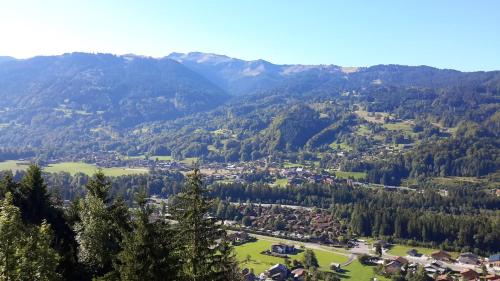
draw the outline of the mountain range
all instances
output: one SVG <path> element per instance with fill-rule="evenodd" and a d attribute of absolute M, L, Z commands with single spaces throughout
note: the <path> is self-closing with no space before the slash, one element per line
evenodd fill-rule
<path fill-rule="evenodd" d="M 498 136 L 500 117 L 500 71 L 478 72 L 466 72 L 422 66 L 380 65 L 369 67 L 345 67 L 333 65 L 277 65 L 264 60 L 247 61 L 220 55 L 195 52 L 186 54 L 174 53 L 162 58 L 155 58 L 132 55 L 119 56 L 108 54 L 71 53 L 58 56 L 41 56 L 28 59 L 0 58 L 0 144 L 4 150 L 34 150 L 39 154 L 77 154 L 83 151 L 116 151 L 123 154 L 163 153 L 178 157 L 199 157 L 211 161 L 235 161 L 256 159 L 277 153 L 284 157 L 296 157 L 297 153 L 312 153 L 310 157 L 327 160 L 326 155 L 337 155 L 341 146 L 350 160 L 357 159 L 370 162 L 374 153 L 394 142 L 418 145 L 450 138 L 463 122 L 473 122 L 489 132 L 486 136 Z"/>

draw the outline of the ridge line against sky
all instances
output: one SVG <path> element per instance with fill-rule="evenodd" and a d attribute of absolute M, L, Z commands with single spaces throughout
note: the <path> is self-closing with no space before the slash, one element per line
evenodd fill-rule
<path fill-rule="evenodd" d="M 227 57 L 231 59 L 240 60 L 247 62 L 264 61 L 275 65 L 288 66 L 286 65 L 292 66 L 296 65 L 301 66 L 316 66 L 318 67 L 323 66 L 327 67 L 330 66 L 346 68 L 367 68 L 382 65 L 394 65 L 398 66 L 419 67 L 428 67 L 435 68 L 441 70 L 447 70 L 463 72 L 475 72 L 480 71 L 493 72 L 500 71 L 500 69 L 482 70 L 463 70 L 446 67 L 439 67 L 427 65 L 416 65 L 394 64 L 386 64 L 382 63 L 374 65 L 360 66 L 349 66 L 334 64 L 324 64 L 326 63 L 314 64 L 288 63 L 283 64 L 275 63 L 271 61 L 264 58 L 260 58 L 247 60 L 236 57 L 228 56 L 224 54 L 210 53 L 206 53 L 197 51 L 187 52 L 186 53 L 180 52 L 173 52 L 163 56 L 158 57 L 138 54 L 131 53 L 117 54 L 106 52 L 91 52 L 78 51 L 74 52 L 70 52 L 58 54 L 42 55 L 37 55 L 30 57 L 22 58 L 18 58 L 10 56 L 5 56 L 0 53 L 0 57 L 8 57 L 13 58 L 17 60 L 23 60 L 46 56 L 61 56 L 66 54 L 79 53 L 90 54 L 94 54 L 112 55 L 121 57 L 126 56 L 133 56 L 145 58 L 160 59 L 168 58 L 171 54 L 175 53 L 179 54 L 200 53 L 210 55 L 222 56 Z"/>
<path fill-rule="evenodd" d="M 421 65 L 466 71 L 491 70 L 500 70 L 500 17 L 496 14 L 500 9 L 500 1 L 488 0 L 394 1 L 297 1 L 275 0 L 234 1 L 226 0 L 200 1 L 189 0 L 177 1 L 146 1 L 116 0 L 100 1 L 48 0 L 44 1 L 28 0 L 11 1 L 0 0 L 0 55 L 24 58 L 40 55 L 56 55 L 75 51 L 109 53 L 121 55 L 130 53 L 161 58 L 172 52 L 188 53 L 193 51 L 221 54 L 246 60 L 265 59 L 276 64 L 327 64 L 361 67 L 382 64 Z"/>

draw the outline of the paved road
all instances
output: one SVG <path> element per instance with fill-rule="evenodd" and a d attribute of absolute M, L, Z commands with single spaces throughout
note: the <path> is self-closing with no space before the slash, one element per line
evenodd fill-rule
<path fill-rule="evenodd" d="M 343 250 L 336 248 L 318 244 L 317 243 L 303 242 L 299 242 L 297 241 L 280 238 L 261 235 L 251 233 L 250 235 L 254 236 L 259 239 L 272 242 L 282 242 L 288 244 L 292 244 L 299 248 L 302 246 L 307 247 L 305 248 L 320 250 L 329 252 L 349 257 L 352 255 L 347 250 Z"/>

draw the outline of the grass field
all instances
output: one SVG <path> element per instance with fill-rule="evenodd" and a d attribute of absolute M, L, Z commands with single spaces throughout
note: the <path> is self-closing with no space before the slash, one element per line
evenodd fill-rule
<path fill-rule="evenodd" d="M 333 173 L 337 176 L 335 177 L 347 179 L 351 177 L 357 180 L 362 179 L 363 179 L 366 177 L 366 173 L 362 172 L 350 172 L 336 171 Z"/>
<path fill-rule="evenodd" d="M 329 147 L 335 150 L 350 151 L 351 151 L 354 149 L 346 143 L 342 142 L 343 143 L 338 143 L 334 142 L 330 144 Z"/>
<path fill-rule="evenodd" d="M 29 162 L 14 160 L 8 160 L 6 161 L 0 162 L 0 170 L 10 170 L 14 172 L 17 171 L 25 170 L 28 168 L 29 164 Z"/>
<path fill-rule="evenodd" d="M 379 280 L 386 281 L 390 280 L 390 279 L 383 277 L 385 276 L 376 275 L 373 270 L 373 266 L 365 266 L 361 264 L 358 260 L 355 260 L 349 265 L 343 268 L 345 272 L 339 276 L 343 280 L 361 281 L 368 280 L 366 281 L 371 280 L 375 277 Z"/>
<path fill-rule="evenodd" d="M 277 186 L 282 187 L 286 187 L 286 186 L 288 183 L 288 179 L 286 178 L 282 179 L 276 179 L 274 183 Z"/>
<path fill-rule="evenodd" d="M 167 161 L 172 161 L 173 159 L 173 157 L 171 156 L 153 155 L 148 158 L 152 160 Z M 129 160 L 137 160 L 144 159 L 147 157 L 144 155 L 139 155 L 135 156 L 124 156 L 124 159 Z"/>
<path fill-rule="evenodd" d="M 369 136 L 373 134 L 371 130 L 365 125 L 362 125 L 357 128 L 356 133 L 363 136 Z"/>
<path fill-rule="evenodd" d="M 156 159 L 160 161 L 172 161 L 173 159 L 173 157 L 171 156 L 167 156 L 155 155 L 153 156 L 149 156 L 149 159 L 156 160 Z"/>
<path fill-rule="evenodd" d="M 248 243 L 235 247 L 236 255 L 241 267 L 253 268 L 255 273 L 260 273 L 272 266 L 278 263 L 285 263 L 283 258 L 274 257 L 261 254 L 261 252 L 269 249 L 274 242 L 260 239 L 257 241 Z M 322 270 L 329 270 L 329 266 L 332 262 L 341 263 L 347 261 L 348 257 L 346 256 L 316 249 L 314 251 L 317 257 L 319 263 Z M 297 260 L 302 260 L 303 252 L 294 255 L 290 255 L 290 260 L 296 259 Z M 250 262 L 246 262 L 246 258 L 249 254 L 250 258 Z"/>
<path fill-rule="evenodd" d="M 284 168 L 290 168 L 303 167 L 303 165 L 302 164 L 287 162 L 289 161 L 285 161 L 283 165 Z"/>
<path fill-rule="evenodd" d="M 198 158 L 196 157 L 189 157 L 191 158 L 186 158 L 180 161 L 181 162 L 188 165 L 191 165 L 195 164 L 198 160 Z"/>
<path fill-rule="evenodd" d="M 284 263 L 284 259 L 260 254 L 260 252 L 270 249 L 271 245 L 278 242 L 286 242 L 291 243 L 291 241 L 284 240 L 271 237 L 266 237 L 263 239 L 259 239 L 258 241 L 249 243 L 235 247 L 236 255 L 241 268 L 252 268 L 257 275 L 277 263 Z M 387 281 L 388 279 L 381 276 L 375 275 L 371 266 L 363 266 L 355 259 L 351 264 L 343 268 L 345 272 L 337 274 L 342 280 L 350 280 L 355 281 L 370 280 L 371 278 L 376 277 L 380 280 Z M 342 263 L 348 260 L 346 253 L 334 253 L 330 251 L 318 249 L 313 249 L 320 265 L 320 269 L 324 271 L 330 271 L 329 266 L 332 263 Z M 290 260 L 302 260 L 303 252 L 294 255 L 290 255 Z M 248 256 L 250 257 L 250 261 L 246 262 Z M 343 252 L 343 250 L 339 248 L 339 252 Z M 292 243 L 296 244 L 299 242 L 294 242 Z"/>
<path fill-rule="evenodd" d="M 46 172 L 56 173 L 59 172 L 65 172 L 69 173 L 73 175 L 79 172 L 89 175 L 93 175 L 97 170 L 97 166 L 81 162 L 63 162 L 59 163 L 50 165 L 43 170 Z M 138 169 L 140 168 L 135 169 L 122 167 L 115 167 L 111 168 L 103 168 L 103 172 L 104 172 L 106 176 L 118 176 L 136 174 L 143 174 L 148 173 L 148 169 Z"/>
<path fill-rule="evenodd" d="M 384 118 L 391 116 L 387 113 L 383 112 L 369 112 L 362 110 L 358 110 L 353 112 L 359 117 L 369 122 L 383 124 L 384 122 Z"/>

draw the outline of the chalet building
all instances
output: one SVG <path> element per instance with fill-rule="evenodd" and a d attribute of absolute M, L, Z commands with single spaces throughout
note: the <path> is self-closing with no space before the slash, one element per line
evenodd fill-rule
<path fill-rule="evenodd" d="M 425 271 L 430 275 L 439 274 L 443 275 L 448 269 L 443 266 L 441 262 L 437 261 L 432 263 L 431 263 L 424 266 Z"/>
<path fill-rule="evenodd" d="M 251 240 L 251 238 L 249 234 L 245 232 L 237 232 L 229 234 L 228 233 L 227 239 L 234 245 L 240 245 L 245 243 Z"/>
<path fill-rule="evenodd" d="M 252 271 L 247 268 L 245 268 L 242 270 L 243 280 L 248 281 L 255 281 L 257 277 L 255 275 Z"/>
<path fill-rule="evenodd" d="M 464 281 L 473 281 L 480 280 L 479 278 L 479 274 L 475 271 L 471 269 L 465 269 L 460 272 L 460 279 Z"/>
<path fill-rule="evenodd" d="M 412 249 L 408 251 L 407 250 L 407 255 L 413 257 L 417 257 L 421 256 L 416 249 Z"/>
<path fill-rule="evenodd" d="M 488 265 L 491 267 L 500 267 L 500 253 L 496 253 L 498 254 L 491 255 L 488 259 Z"/>
<path fill-rule="evenodd" d="M 487 275 L 483 278 L 487 281 L 500 281 L 500 276 L 494 274 L 490 274 L 488 275 Z"/>
<path fill-rule="evenodd" d="M 403 270 L 403 267 L 408 264 L 408 260 L 402 257 L 396 257 L 390 261 L 384 266 L 384 270 L 386 273 L 393 274 L 399 271 Z"/>
<path fill-rule="evenodd" d="M 288 275 L 288 269 L 285 265 L 281 264 L 276 264 L 267 270 L 267 277 L 271 278 L 272 280 L 279 281 L 283 281 L 287 279 Z"/>
<path fill-rule="evenodd" d="M 461 253 L 459 257 L 458 258 L 458 262 L 464 264 L 477 265 L 479 262 L 479 257 L 476 255 L 470 252 L 465 252 L 467 253 Z"/>
<path fill-rule="evenodd" d="M 279 254 L 284 254 L 282 255 L 289 254 L 294 254 L 296 251 L 296 249 L 294 245 L 278 244 L 275 244 L 271 245 L 271 252 Z"/>
<path fill-rule="evenodd" d="M 303 268 L 298 268 L 292 271 L 291 272 L 291 276 L 292 276 L 294 281 L 303 281 L 305 278 L 307 274 L 307 271 Z"/>
<path fill-rule="evenodd" d="M 453 261 L 451 255 L 448 253 L 444 251 L 440 250 L 441 251 L 433 252 L 431 255 L 432 258 L 439 261 L 447 262 L 451 262 Z"/>
<path fill-rule="evenodd" d="M 454 280 L 451 276 L 444 274 L 439 275 L 438 278 L 437 276 L 435 280 L 438 281 L 454 281 Z"/>

